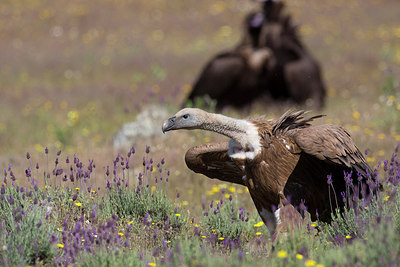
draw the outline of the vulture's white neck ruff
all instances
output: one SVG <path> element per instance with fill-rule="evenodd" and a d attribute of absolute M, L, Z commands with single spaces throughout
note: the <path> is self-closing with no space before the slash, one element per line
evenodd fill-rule
<path fill-rule="evenodd" d="M 219 133 L 231 138 L 229 144 L 228 155 L 233 158 L 242 159 L 254 159 L 257 154 L 261 151 L 260 138 L 258 128 L 250 121 L 231 118 L 223 115 L 217 114 L 207 113 L 208 117 L 206 121 L 201 128 Z"/>

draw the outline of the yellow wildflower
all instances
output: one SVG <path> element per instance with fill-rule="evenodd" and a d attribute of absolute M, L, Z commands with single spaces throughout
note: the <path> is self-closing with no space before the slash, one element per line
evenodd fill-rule
<path fill-rule="evenodd" d="M 75 205 L 79 207 L 82 206 L 82 203 L 78 202 L 76 202 Z"/>
<path fill-rule="evenodd" d="M 205 238 L 207 237 L 203 235 L 200 237 Z"/>
<path fill-rule="evenodd" d="M 174 215 L 178 216 L 176 217 L 182 216 L 178 213 Z"/>
<path fill-rule="evenodd" d="M 148 266 L 156 266 L 156 263 L 152 262 L 150 262 L 149 261 Z"/>
<path fill-rule="evenodd" d="M 352 237 L 350 235 L 346 235 L 346 239 L 351 239 Z"/>
<path fill-rule="evenodd" d="M 296 259 L 300 259 L 299 260 L 303 259 L 303 255 L 301 254 L 296 254 Z"/>
<path fill-rule="evenodd" d="M 212 189 L 212 191 L 216 193 L 217 192 L 219 192 L 219 190 L 218 186 L 216 186 L 214 185 Z"/>
<path fill-rule="evenodd" d="M 313 260 L 308 260 L 305 262 L 305 266 L 309 267 L 310 266 L 315 266 L 316 262 Z"/>
<path fill-rule="evenodd" d="M 286 258 L 287 256 L 287 252 L 283 250 L 280 250 L 279 252 L 278 250 L 277 257 L 282 258 Z"/>
<path fill-rule="evenodd" d="M 254 227 L 260 227 L 264 224 L 261 220 L 259 223 L 254 224 Z"/>
<path fill-rule="evenodd" d="M 256 232 L 257 237 L 258 236 L 262 235 L 262 233 L 260 232 Z"/>
<path fill-rule="evenodd" d="M 118 234 L 119 236 L 123 236 L 124 234 L 120 232 Z"/>
<path fill-rule="evenodd" d="M 384 200 L 384 201 L 388 201 L 390 197 L 389 195 L 385 197 Z"/>
<path fill-rule="evenodd" d="M 58 243 L 57 246 L 61 248 L 65 247 L 64 246 L 63 244 Z"/>
<path fill-rule="evenodd" d="M 231 186 L 229 186 L 228 189 L 231 193 L 234 193 L 235 191 L 235 187 Z"/>
<path fill-rule="evenodd" d="M 224 237 L 219 237 L 219 240 L 222 240 L 220 241 L 224 240 Z"/>
<path fill-rule="evenodd" d="M 353 114 L 353 118 L 355 119 L 359 119 L 360 117 L 360 113 L 358 111 L 354 111 Z"/>
<path fill-rule="evenodd" d="M 214 193 L 214 191 L 212 190 L 207 190 L 206 193 L 206 195 L 213 195 Z"/>
<path fill-rule="evenodd" d="M 367 159 L 366 159 L 368 163 L 370 163 L 375 162 L 375 158 L 373 157 L 367 157 Z"/>

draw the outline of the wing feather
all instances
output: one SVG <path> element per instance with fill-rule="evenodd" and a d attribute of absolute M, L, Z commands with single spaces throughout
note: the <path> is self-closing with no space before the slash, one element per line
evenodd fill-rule
<path fill-rule="evenodd" d="M 228 142 L 223 142 L 219 143 L 209 143 L 197 146 L 191 148 L 186 152 L 185 159 L 187 166 L 194 172 L 203 174 L 210 178 L 229 182 L 244 185 L 242 177 L 245 175 L 245 171 L 232 160 L 228 155 Z"/>
<path fill-rule="evenodd" d="M 328 161 L 339 165 L 343 165 L 349 168 L 353 168 L 362 174 L 365 174 L 367 169 L 370 174 L 371 170 L 366 161 L 363 155 L 357 147 L 351 137 L 348 131 L 340 126 L 327 124 L 325 125 L 321 125 L 297 129 L 287 132 L 294 140 L 301 150 L 321 160 Z"/>

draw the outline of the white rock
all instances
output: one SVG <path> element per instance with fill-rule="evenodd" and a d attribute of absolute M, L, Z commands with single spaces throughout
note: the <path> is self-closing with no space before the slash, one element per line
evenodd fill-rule
<path fill-rule="evenodd" d="M 121 149 L 128 149 L 140 138 L 146 138 L 155 136 L 162 135 L 161 125 L 163 121 L 167 119 L 169 115 L 166 106 L 154 105 L 149 105 L 142 110 L 137 116 L 135 121 L 130 123 L 126 123 L 116 135 L 113 141 L 114 148 L 118 150 Z"/>

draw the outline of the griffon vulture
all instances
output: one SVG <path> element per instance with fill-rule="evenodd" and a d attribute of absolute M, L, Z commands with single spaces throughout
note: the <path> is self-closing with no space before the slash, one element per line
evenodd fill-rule
<path fill-rule="evenodd" d="M 372 172 L 364 157 L 355 144 L 347 130 L 340 126 L 328 124 L 313 126 L 309 123 L 323 115 L 304 118 L 305 111 L 287 112 L 276 120 L 270 120 L 258 119 L 254 120 L 236 119 L 218 114 L 209 113 L 200 109 L 186 108 L 178 112 L 172 117 L 165 121 L 162 127 L 163 132 L 181 129 L 201 129 L 215 132 L 230 137 L 229 141 L 220 143 L 209 143 L 190 148 L 185 155 L 185 160 L 188 167 L 195 172 L 203 174 L 210 178 L 214 178 L 246 186 L 261 217 L 273 236 L 285 226 L 280 222 L 296 219 L 290 224 L 297 224 L 296 220 L 302 217 L 294 208 L 302 203 L 307 207 L 312 219 L 318 219 L 329 222 L 331 218 L 332 204 L 336 207 L 333 193 L 328 191 L 327 175 L 331 175 L 339 206 L 344 206 L 339 193 L 347 190 L 343 172 L 352 173 L 353 183 L 357 183 L 357 178 L 361 177 L 363 182 L 370 181 Z"/>
<path fill-rule="evenodd" d="M 284 8 L 284 4 L 279 1 L 266 1 L 264 4 L 264 13 L 266 18 L 263 23 L 258 37 L 258 47 L 268 47 L 272 52 L 276 59 L 277 63 L 274 68 L 269 70 L 274 79 L 269 82 L 269 91 L 272 97 L 276 99 L 291 99 L 294 103 L 302 104 L 311 99 L 313 106 L 319 108 L 323 107 L 326 91 L 319 64 L 307 50 L 302 43 L 298 36 L 296 26 L 292 24 L 290 15 L 281 14 Z"/>
<path fill-rule="evenodd" d="M 268 69 L 275 62 L 270 49 L 266 48 L 254 50 L 250 47 L 242 47 L 239 49 L 221 53 L 215 56 L 204 68 L 198 79 L 195 83 L 193 89 L 187 99 L 196 102 L 197 97 L 202 97 L 207 95 L 211 98 L 217 101 L 217 109 L 219 110 L 228 105 L 238 108 L 242 108 L 247 106 L 264 91 L 259 89 L 267 87 L 262 84 L 262 80 L 268 80 Z"/>

